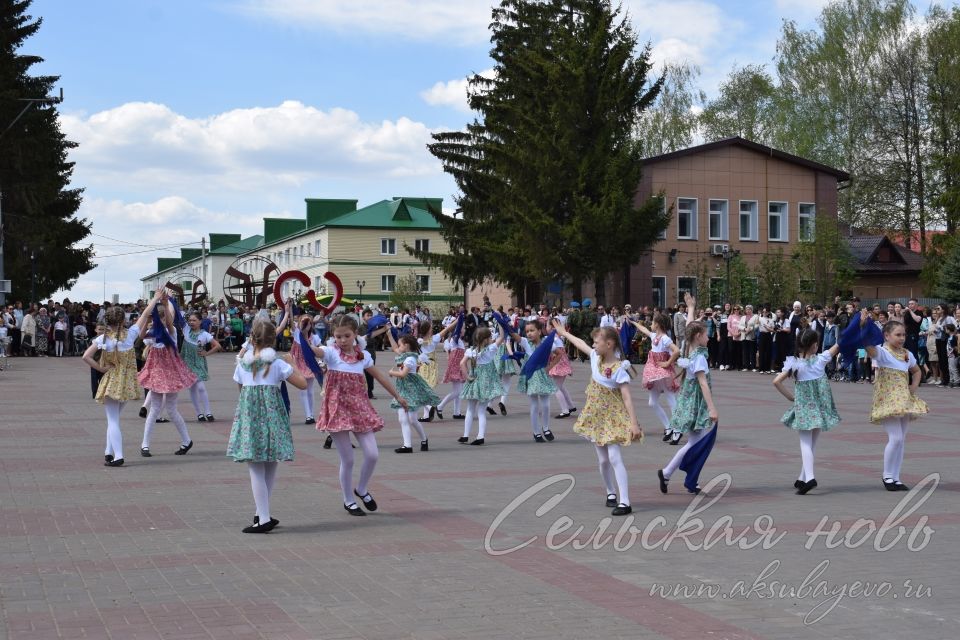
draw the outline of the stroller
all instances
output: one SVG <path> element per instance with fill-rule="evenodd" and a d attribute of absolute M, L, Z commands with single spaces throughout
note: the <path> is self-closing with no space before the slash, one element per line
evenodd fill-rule
<path fill-rule="evenodd" d="M 73 336 L 72 355 L 79 356 L 83 354 L 90 345 L 90 340 L 85 325 L 79 324 L 73 328 Z"/>

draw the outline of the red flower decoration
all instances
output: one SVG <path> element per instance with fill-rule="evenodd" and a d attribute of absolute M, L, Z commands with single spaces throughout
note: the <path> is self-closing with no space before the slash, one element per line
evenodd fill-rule
<path fill-rule="evenodd" d="M 613 368 L 609 367 L 604 370 L 604 374 L 606 378 L 611 378 L 612 376 Z"/>

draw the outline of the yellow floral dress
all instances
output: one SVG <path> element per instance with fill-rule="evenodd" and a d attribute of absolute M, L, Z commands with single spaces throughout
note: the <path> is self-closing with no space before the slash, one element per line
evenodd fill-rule
<path fill-rule="evenodd" d="M 609 444 L 628 445 L 632 442 L 631 430 L 632 422 L 627 411 L 619 385 L 629 382 L 632 377 L 630 361 L 618 362 L 611 367 L 604 367 L 601 359 L 595 351 L 591 351 L 590 358 L 592 377 L 586 392 L 586 402 L 573 428 L 574 432 L 599 446 L 604 446 Z"/>
<path fill-rule="evenodd" d="M 913 420 L 929 411 L 925 402 L 910 391 L 909 370 L 916 365 L 916 361 L 911 353 L 905 349 L 895 352 L 882 346 L 876 348 L 876 357 L 874 361 L 878 367 L 874 384 L 874 395 L 870 421 L 875 424 L 880 424 L 884 419 L 906 417 Z"/>
<path fill-rule="evenodd" d="M 105 335 L 97 337 L 94 342 L 102 351 L 100 362 L 102 366 L 113 365 L 103 376 L 99 384 L 95 398 L 99 403 L 103 403 L 105 398 L 109 398 L 118 402 L 123 402 L 140 399 L 141 395 L 141 388 L 137 379 L 137 373 L 134 343 L 139 334 L 139 329 L 135 326 L 121 332 L 120 336 Z"/>
<path fill-rule="evenodd" d="M 418 340 L 421 346 L 421 351 L 419 359 L 418 375 L 432 388 L 436 387 L 439 381 L 439 369 L 435 354 L 435 351 L 440 341 L 440 335 L 435 335 L 429 342 L 422 339 Z"/>

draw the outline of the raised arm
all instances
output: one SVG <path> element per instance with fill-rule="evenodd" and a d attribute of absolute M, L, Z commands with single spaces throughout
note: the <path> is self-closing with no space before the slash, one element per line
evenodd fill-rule
<path fill-rule="evenodd" d="M 290 322 L 292 315 L 293 302 L 292 299 L 288 299 L 284 308 L 284 312 L 283 317 L 279 323 L 276 329 L 277 334 L 280 335 L 282 332 Z"/>
<path fill-rule="evenodd" d="M 553 328 L 557 331 L 557 335 L 559 335 L 570 344 L 574 345 L 578 350 L 587 355 L 591 355 L 592 348 L 584 341 L 566 331 L 562 324 L 555 320 L 552 323 Z"/>
<path fill-rule="evenodd" d="M 631 320 L 629 320 L 639 331 L 648 337 L 652 339 L 654 333 L 649 329 L 639 322 Z"/>
<path fill-rule="evenodd" d="M 687 307 L 687 322 L 688 324 L 696 320 L 696 299 L 689 291 L 685 293 L 684 300 Z"/>
<path fill-rule="evenodd" d="M 142 334 L 146 327 L 147 322 L 150 320 L 153 310 L 163 297 L 166 291 L 162 288 L 156 291 L 154 296 L 143 312 L 139 317 L 135 326 L 138 328 L 138 332 Z"/>

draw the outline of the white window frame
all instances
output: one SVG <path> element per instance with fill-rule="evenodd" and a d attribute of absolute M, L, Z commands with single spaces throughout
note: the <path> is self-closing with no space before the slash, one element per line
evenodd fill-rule
<path fill-rule="evenodd" d="M 429 238 L 419 238 L 415 240 L 415 250 L 420 251 L 429 252 L 431 243 Z"/>
<path fill-rule="evenodd" d="M 768 201 L 768 242 L 781 242 L 785 243 L 789 242 L 789 201 Z M 771 229 L 770 220 L 772 215 L 771 210 L 771 205 L 783 205 L 782 211 L 776 215 L 780 218 L 780 226 L 781 236 L 777 238 L 773 238 L 770 233 Z"/>
<path fill-rule="evenodd" d="M 689 291 L 693 297 L 697 295 L 698 278 L 696 276 L 680 275 L 676 277 L 677 288 L 676 286 L 677 304 L 684 302 L 683 291 Z M 680 283 L 680 279 L 686 279 L 693 280 L 693 289 L 685 289 L 681 290 Z"/>
<path fill-rule="evenodd" d="M 321 241 L 317 239 L 314 243 L 314 252 L 316 257 L 320 257 L 321 253 Z"/>
<path fill-rule="evenodd" d="M 708 199 L 708 238 L 712 241 L 729 241 L 729 201 L 726 199 Z M 711 224 L 714 213 L 712 206 L 715 203 L 723 203 L 723 209 L 721 213 L 720 226 L 720 235 L 716 237 L 710 234 L 712 229 Z"/>
<path fill-rule="evenodd" d="M 667 210 L 666 196 L 659 196 L 658 198 L 661 204 L 661 215 L 665 215 Z M 665 228 L 657 235 L 657 240 L 667 240 L 667 229 Z"/>
<path fill-rule="evenodd" d="M 657 288 L 653 286 L 653 280 L 658 280 L 662 283 L 659 289 L 661 298 L 654 302 L 653 306 L 658 307 L 662 309 L 666 307 L 667 291 L 666 293 L 667 276 L 651 276 L 651 290 L 652 292 Z"/>
<path fill-rule="evenodd" d="M 396 274 L 381 274 L 381 293 L 393 293 L 396 289 Z M 393 278 L 392 288 L 386 288 L 389 283 L 388 278 Z"/>
<path fill-rule="evenodd" d="M 739 200 L 738 215 L 739 241 L 759 241 L 758 227 L 759 213 L 759 201 L 755 200 Z M 750 222 L 747 231 L 747 236 L 744 235 L 744 231 L 742 223 L 743 203 L 749 203 L 753 205 L 750 214 Z"/>
<path fill-rule="evenodd" d="M 381 237 L 380 240 L 381 244 L 380 251 L 380 255 L 397 255 L 396 248 L 396 237 Z"/>
<path fill-rule="evenodd" d="M 816 204 L 808 202 L 798 202 L 798 240 L 802 242 L 814 242 L 815 236 Z M 809 235 L 805 237 L 803 231 L 803 221 L 808 220 L 809 230 Z M 806 213 L 803 212 L 803 207 L 811 207 L 810 211 Z"/>
<path fill-rule="evenodd" d="M 684 197 L 677 197 L 677 239 L 682 240 L 698 240 L 698 213 L 699 205 L 698 198 Z M 680 234 L 680 220 L 682 213 L 680 205 L 681 200 L 693 201 L 693 208 L 690 212 L 692 219 L 687 222 L 690 227 L 691 235 L 684 236 Z"/>
<path fill-rule="evenodd" d="M 431 293 L 431 278 L 429 274 L 415 274 L 416 281 L 419 293 Z M 421 282 L 422 279 L 425 279 L 426 287 L 424 288 Z"/>

